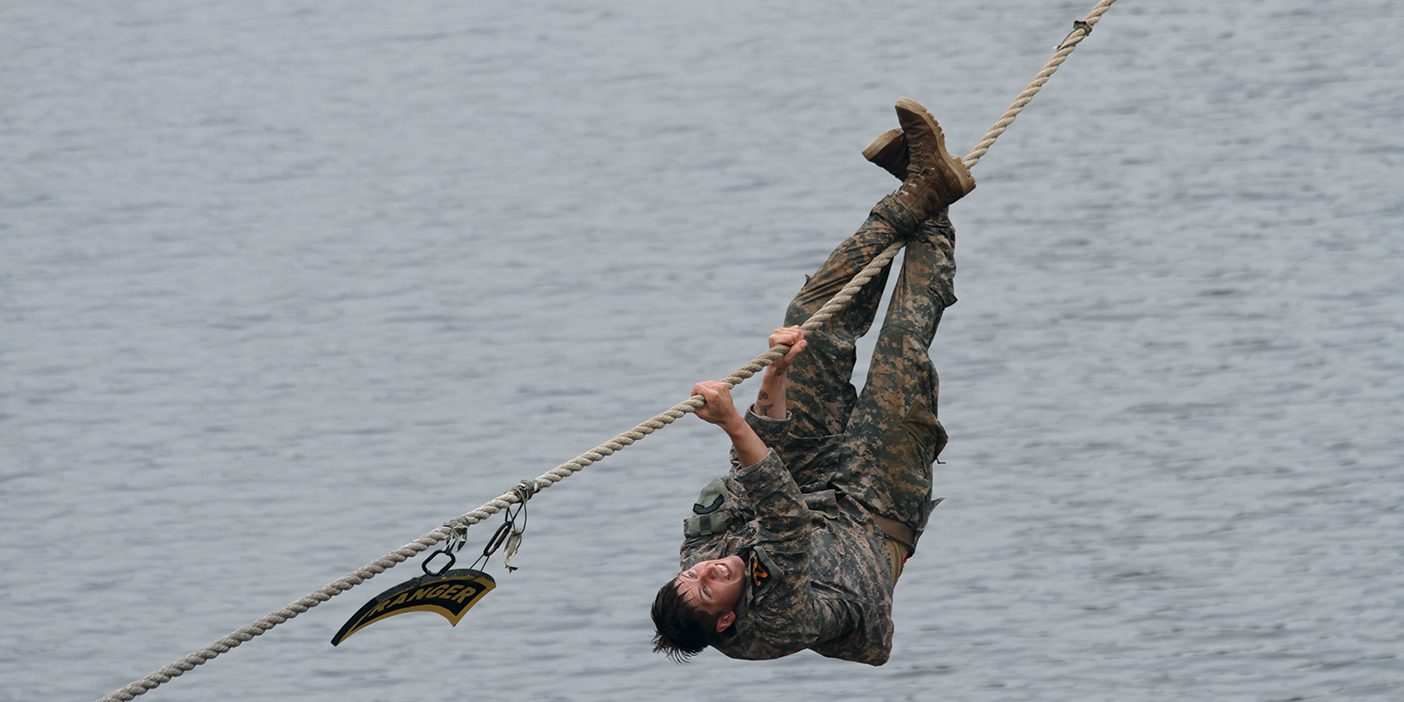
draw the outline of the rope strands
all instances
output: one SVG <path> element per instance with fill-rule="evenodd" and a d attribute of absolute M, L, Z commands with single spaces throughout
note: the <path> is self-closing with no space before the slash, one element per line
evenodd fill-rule
<path fill-rule="evenodd" d="M 639 441 L 703 406 L 702 396 L 694 395 L 566 462 L 531 480 L 521 481 L 517 486 L 471 511 L 453 519 L 373 561 L 175 661 L 100 698 L 97 702 L 128 702 L 176 678 L 299 615 L 425 551 L 457 532 L 489 517 Z M 973 167 L 1010 125 L 1116 0 L 1101 0 L 1084 19 L 1074 23 L 1074 30 L 1062 41 L 1054 55 L 963 160 L 968 167 Z M 888 265 L 905 244 L 899 240 L 882 251 L 841 290 L 801 326 L 807 332 L 815 330 L 846 308 L 856 294 Z M 788 346 L 778 345 L 762 353 L 722 380 L 734 388 L 789 352 Z"/>

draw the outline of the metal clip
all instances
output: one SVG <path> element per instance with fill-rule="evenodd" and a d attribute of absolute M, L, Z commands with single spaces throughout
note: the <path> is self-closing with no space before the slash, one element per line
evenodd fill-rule
<path fill-rule="evenodd" d="M 1068 43 L 1079 30 L 1083 32 L 1083 38 L 1092 33 L 1093 25 L 1083 20 L 1075 20 L 1073 23 L 1073 29 L 1056 48 L 1055 50 L 1060 50 L 1066 47 Z"/>
<path fill-rule="evenodd" d="M 534 479 L 524 479 L 514 487 L 513 491 L 519 499 L 519 504 L 524 505 L 540 488 Z"/>
<path fill-rule="evenodd" d="M 425 575 L 442 575 L 450 569 L 456 562 L 456 557 L 446 547 L 435 551 L 424 561 L 420 564 Z M 446 555 L 449 560 L 443 567 L 436 570 L 431 570 L 430 563 L 441 554 Z"/>
<path fill-rule="evenodd" d="M 518 508 L 507 516 L 507 523 L 513 527 L 506 541 L 506 549 L 503 559 L 503 564 L 511 573 L 518 568 L 512 564 L 512 560 L 520 548 L 527 521 L 526 503 L 534 493 L 541 490 L 535 480 L 521 480 L 514 490 L 519 499 Z M 516 523 L 519 516 L 520 524 Z"/>
<path fill-rule="evenodd" d="M 509 504 L 502 511 L 504 521 L 496 530 L 484 546 L 480 555 L 472 564 L 471 569 L 476 569 L 486 564 L 490 557 L 506 544 L 507 550 L 504 556 L 504 564 L 510 572 L 517 569 L 510 563 L 520 546 L 527 522 L 526 503 L 540 488 L 535 480 L 522 480 L 513 489 L 513 494 L 517 499 L 516 504 Z M 443 551 L 451 556 L 453 552 L 459 551 L 466 545 L 468 525 L 457 521 L 453 521 L 443 524 L 450 530 Z"/>
<path fill-rule="evenodd" d="M 459 551 L 466 545 L 469 525 L 461 522 L 448 522 L 443 525 L 450 530 L 445 540 L 444 550 L 455 553 Z"/>
<path fill-rule="evenodd" d="M 503 544 L 510 533 L 512 526 L 512 521 L 507 521 L 500 526 L 484 547 L 482 553 L 483 558 L 491 557 Z"/>

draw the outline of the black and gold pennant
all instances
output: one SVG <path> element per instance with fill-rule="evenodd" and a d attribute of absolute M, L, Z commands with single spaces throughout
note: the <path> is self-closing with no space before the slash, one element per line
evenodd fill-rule
<path fill-rule="evenodd" d="M 332 645 L 337 645 L 344 639 L 375 622 L 407 612 L 425 611 L 438 613 L 455 626 L 473 605 L 497 585 L 489 573 L 473 569 L 453 569 L 418 577 L 390 588 L 371 599 L 346 622 L 331 640 Z"/>

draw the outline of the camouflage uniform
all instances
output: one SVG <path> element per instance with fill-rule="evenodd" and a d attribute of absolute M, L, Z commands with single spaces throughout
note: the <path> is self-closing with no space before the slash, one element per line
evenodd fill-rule
<path fill-rule="evenodd" d="M 898 283 L 877 343 L 863 394 L 859 396 L 850 381 L 856 358 L 855 343 L 872 325 L 888 271 L 865 287 L 845 312 L 809 336 L 809 348 L 792 363 L 787 399 L 791 417 L 781 421 L 747 414 L 747 421 L 771 450 L 762 462 L 742 467 L 734 459 L 731 473 L 706 485 L 685 524 L 680 566 L 685 570 L 702 561 L 740 554 L 746 563 L 747 580 L 730 637 L 715 647 L 732 658 L 773 659 L 808 648 L 826 656 L 880 665 L 887 660 L 892 640 L 891 595 L 901 564 L 873 515 L 898 521 L 920 535 L 931 511 L 931 467 L 947 437 L 936 417 L 938 378 L 927 352 L 944 308 L 955 302 L 952 285 L 954 232 L 944 212 L 927 220 L 914 232 L 898 232 L 884 200 L 855 234 L 841 244 L 794 298 L 786 313 L 785 325 L 802 324 L 883 249 L 899 237 L 910 237 Z"/>

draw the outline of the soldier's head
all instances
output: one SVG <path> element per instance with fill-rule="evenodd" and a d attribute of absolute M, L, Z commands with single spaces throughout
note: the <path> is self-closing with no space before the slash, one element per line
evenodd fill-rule
<path fill-rule="evenodd" d="M 655 652 L 663 652 L 673 660 L 681 662 L 699 653 L 708 646 L 722 639 L 735 622 L 737 605 L 744 590 L 744 562 L 739 556 L 734 555 L 721 559 L 701 562 L 685 570 L 661 587 L 655 598 L 651 612 L 656 629 L 653 641 Z"/>

